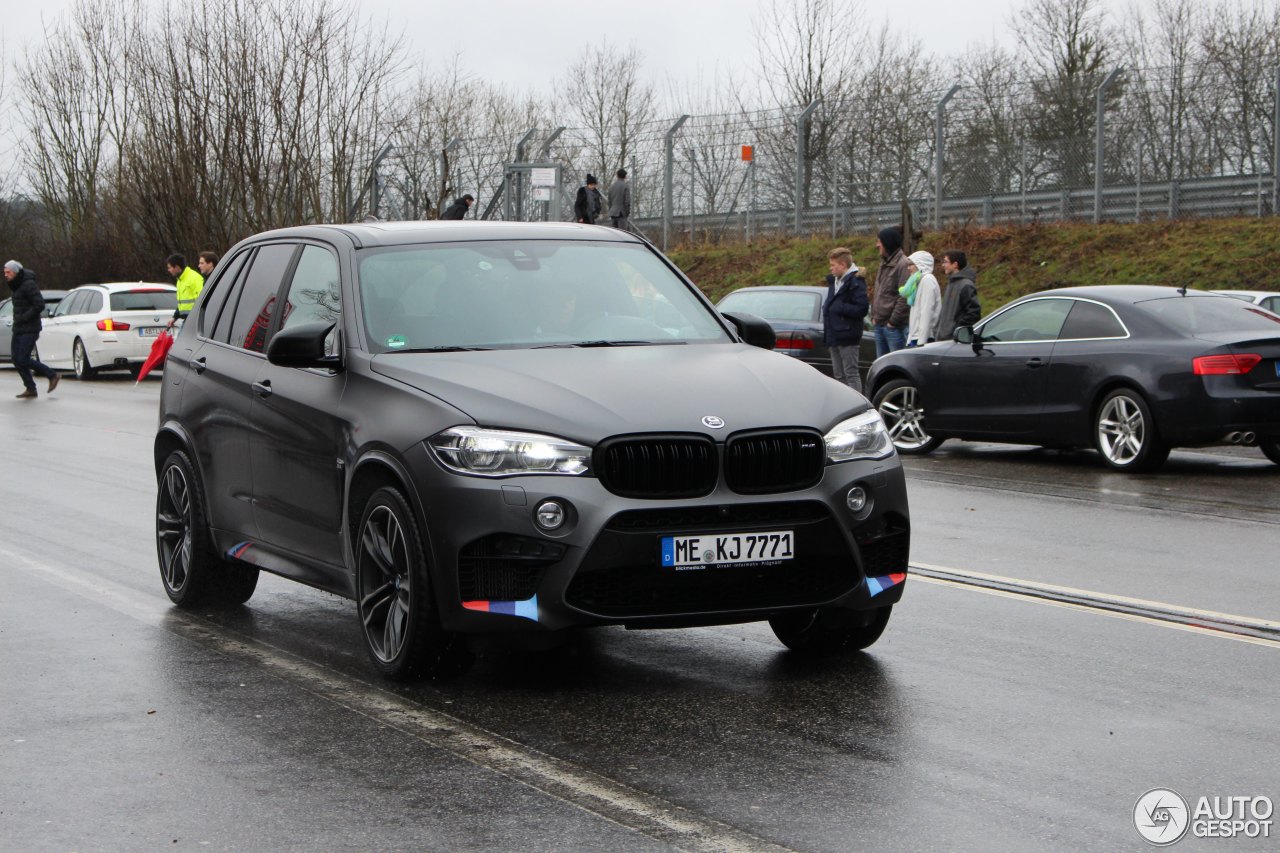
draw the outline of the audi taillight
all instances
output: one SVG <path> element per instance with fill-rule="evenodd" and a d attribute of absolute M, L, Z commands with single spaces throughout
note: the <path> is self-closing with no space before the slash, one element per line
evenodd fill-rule
<path fill-rule="evenodd" d="M 129 330 L 130 324 L 124 322 L 116 321 L 111 318 L 107 318 L 97 321 L 97 328 L 101 331 L 108 332 Z"/>
<path fill-rule="evenodd" d="M 1195 375 L 1239 375 L 1246 374 L 1262 361 L 1262 355 L 1251 353 L 1227 354 L 1198 357 L 1193 360 L 1193 371 Z"/>
<path fill-rule="evenodd" d="M 815 347 L 813 339 L 803 333 L 787 332 L 782 332 L 777 334 L 775 345 L 775 349 L 797 350 L 811 350 Z"/>

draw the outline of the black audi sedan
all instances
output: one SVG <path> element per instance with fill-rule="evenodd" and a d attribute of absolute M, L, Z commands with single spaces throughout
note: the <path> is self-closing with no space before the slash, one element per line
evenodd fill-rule
<path fill-rule="evenodd" d="M 827 292 L 827 287 L 792 285 L 762 285 L 739 288 L 725 295 L 716 305 L 721 312 L 742 312 L 761 317 L 769 323 L 776 335 L 775 350 L 803 361 L 828 376 L 834 374 L 829 349 L 824 341 L 822 308 Z M 864 319 L 864 332 L 859 351 L 859 369 L 864 379 L 871 363 L 876 359 L 876 351 L 870 318 Z"/>
<path fill-rule="evenodd" d="M 1015 300 L 975 326 L 957 328 L 953 340 L 892 353 L 875 362 L 868 378 L 869 390 L 901 454 L 928 453 L 947 438 L 1031 444 L 1057 448 L 1096 447 L 1106 464 L 1118 470 L 1149 470 L 1162 465 L 1172 447 L 1223 444 L 1257 445 L 1270 460 L 1280 465 L 1280 315 L 1230 297 L 1171 287 L 1115 285 L 1053 289 Z"/>
<path fill-rule="evenodd" d="M 817 653 L 863 648 L 877 640 L 904 588 L 909 548 L 909 507 L 900 463 L 879 415 L 860 394 L 772 350 L 773 334 L 760 318 L 720 314 L 679 270 L 643 239 L 615 229 L 569 224 L 443 222 L 308 226 L 259 234 L 233 247 L 213 275 L 167 356 L 154 458 L 158 481 L 156 532 L 161 577 L 168 596 L 179 606 L 247 602 L 263 569 L 352 599 L 372 663 L 389 677 L 440 676 L 464 670 L 480 637 L 509 633 L 517 642 L 544 643 L 570 628 L 603 625 L 660 628 L 768 620 L 779 639 L 793 650 Z"/>

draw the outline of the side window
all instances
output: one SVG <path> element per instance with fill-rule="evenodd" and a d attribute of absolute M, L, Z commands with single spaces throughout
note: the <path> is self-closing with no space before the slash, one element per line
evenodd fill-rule
<path fill-rule="evenodd" d="M 1110 309 L 1096 303 L 1085 301 L 1077 301 L 1062 328 L 1058 338 L 1065 339 L 1123 338 L 1126 334 L 1126 330 Z"/>
<path fill-rule="evenodd" d="M 58 317 L 71 315 L 78 312 L 76 306 L 84 301 L 85 295 L 85 291 L 78 291 L 72 293 L 59 304 L 54 315 Z"/>
<path fill-rule="evenodd" d="M 1002 312 L 982 326 L 981 335 L 984 342 L 1016 342 L 1047 341 L 1056 340 L 1075 299 L 1037 299 L 1019 305 Z"/>
<path fill-rule="evenodd" d="M 1262 303 L 1262 307 L 1275 313 L 1280 313 L 1280 296 L 1272 296 L 1264 299 Z"/>
<path fill-rule="evenodd" d="M 217 325 L 219 316 L 227 303 L 229 294 L 235 291 L 235 282 L 252 250 L 245 250 L 217 269 L 212 282 L 207 284 L 201 295 L 202 300 L 199 315 L 199 333 L 206 337 L 211 336 Z"/>
<path fill-rule="evenodd" d="M 77 313 L 86 314 L 95 314 L 102 310 L 104 300 L 102 292 L 95 290 L 87 291 L 87 298 L 82 306 L 77 311 Z"/>
<path fill-rule="evenodd" d="M 7 300 L 0 304 L 0 320 L 7 319 L 11 317 L 13 313 L 13 309 L 11 301 Z"/>
<path fill-rule="evenodd" d="M 256 352 L 264 352 L 266 340 L 282 279 L 297 246 L 290 244 L 275 244 L 262 247 L 256 254 L 242 288 L 230 329 L 229 344 Z"/>
<path fill-rule="evenodd" d="M 330 251 L 315 245 L 306 245 L 303 249 L 286 295 L 280 328 L 312 322 L 336 324 L 340 316 L 341 292 L 337 259 Z M 329 339 L 331 345 L 334 339 L 332 334 Z"/>

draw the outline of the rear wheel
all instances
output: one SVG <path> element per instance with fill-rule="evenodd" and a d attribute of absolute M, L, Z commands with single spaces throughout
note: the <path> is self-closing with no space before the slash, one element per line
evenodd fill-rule
<path fill-rule="evenodd" d="M 393 487 L 378 488 L 366 503 L 359 526 L 360 538 L 356 545 L 356 601 L 366 648 L 375 666 L 385 675 L 397 679 L 448 677 L 466 671 L 473 659 L 462 638 L 442 629 L 430 581 L 423 541 L 413 514 L 403 495 Z"/>
<path fill-rule="evenodd" d="M 918 389 L 910 379 L 894 379 L 882 387 L 875 395 L 874 404 L 884 421 L 892 441 L 899 453 L 910 455 L 929 453 L 940 445 L 944 439 L 932 437 L 926 432 L 925 414 Z"/>
<path fill-rule="evenodd" d="M 1267 458 L 1274 463 L 1280 465 L 1280 439 L 1274 438 L 1270 439 L 1266 438 L 1259 438 L 1258 443 L 1259 447 Z"/>
<path fill-rule="evenodd" d="M 1155 469 L 1167 459 L 1170 449 L 1160 438 L 1150 410 L 1143 397 L 1133 389 L 1119 389 L 1110 393 L 1102 402 L 1095 417 L 1095 445 L 1108 465 L 1118 470 L 1143 471 Z"/>
<path fill-rule="evenodd" d="M 892 604 L 880 608 L 869 610 L 854 610 L 831 608 L 821 608 L 784 614 L 770 619 L 770 626 L 779 640 L 791 650 L 810 655 L 821 655 L 865 649 L 877 641 L 887 626 L 892 610 Z"/>
<path fill-rule="evenodd" d="M 156 512 L 156 530 L 158 561 L 164 588 L 171 601 L 182 607 L 192 607 L 207 603 L 242 604 L 252 596 L 258 579 L 258 569 L 223 560 L 215 550 L 205 519 L 202 496 L 190 460 L 183 451 L 174 451 L 167 458 L 160 472 Z"/>
<path fill-rule="evenodd" d="M 72 357 L 73 369 L 77 379 L 84 381 L 93 379 L 97 374 L 97 370 L 91 366 L 85 348 L 81 339 L 77 338 L 74 343 Z"/>

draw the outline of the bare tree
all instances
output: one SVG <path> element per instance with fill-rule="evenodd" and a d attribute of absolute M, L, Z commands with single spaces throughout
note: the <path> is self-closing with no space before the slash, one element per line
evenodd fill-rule
<path fill-rule="evenodd" d="M 1204 28 L 1201 45 L 1215 73 L 1211 81 L 1212 91 L 1227 107 L 1224 118 L 1208 129 L 1214 140 L 1217 163 L 1213 170 L 1226 169 L 1244 173 L 1266 171 L 1272 144 L 1272 100 L 1269 95 L 1276 68 L 1280 61 L 1280 5 L 1259 0 L 1223 0 Z"/>
<path fill-rule="evenodd" d="M 642 80 L 643 55 L 634 45 L 622 51 L 606 42 L 599 45 L 587 45 L 568 69 L 566 77 L 558 87 L 564 94 L 557 104 L 557 111 L 567 124 L 584 128 L 589 167 L 602 176 L 612 175 L 618 168 L 631 168 L 636 155 L 637 141 L 643 130 L 655 117 L 655 95 L 653 87 Z"/>

